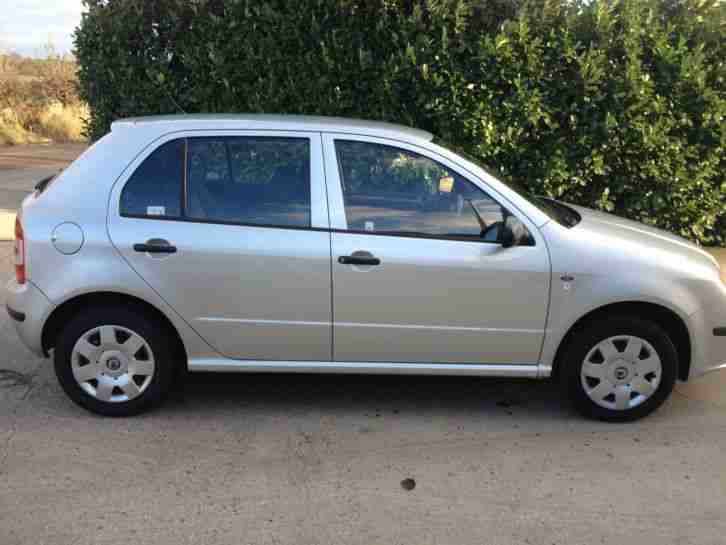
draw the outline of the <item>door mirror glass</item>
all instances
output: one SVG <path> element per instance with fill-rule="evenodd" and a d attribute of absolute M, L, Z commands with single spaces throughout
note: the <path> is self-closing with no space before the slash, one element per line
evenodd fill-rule
<path fill-rule="evenodd" d="M 501 226 L 500 242 L 504 248 L 508 248 L 516 246 L 528 246 L 533 245 L 533 240 L 526 226 L 515 216 L 507 212 L 504 220 Z"/>

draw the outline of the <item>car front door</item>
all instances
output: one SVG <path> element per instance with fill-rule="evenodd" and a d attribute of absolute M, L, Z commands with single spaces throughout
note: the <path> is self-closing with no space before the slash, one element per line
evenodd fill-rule
<path fill-rule="evenodd" d="M 129 264 L 157 292 L 217 351 L 231 358 L 258 360 L 331 360 L 330 236 L 324 186 L 320 134 L 235 131 L 222 134 L 196 132 L 165 138 L 136 160 L 113 188 L 109 210 L 109 230 L 112 241 Z"/>
<path fill-rule="evenodd" d="M 545 329 L 550 278 L 548 255 L 541 236 L 526 218 L 518 218 L 530 231 L 531 244 L 506 248 L 498 241 L 501 222 L 509 212 L 494 195 L 452 163 L 430 151 L 396 141 L 339 134 L 325 134 L 324 147 L 331 215 L 334 324 L 333 328 L 334 360 L 343 362 L 466 363 L 534 365 L 538 362 Z"/>

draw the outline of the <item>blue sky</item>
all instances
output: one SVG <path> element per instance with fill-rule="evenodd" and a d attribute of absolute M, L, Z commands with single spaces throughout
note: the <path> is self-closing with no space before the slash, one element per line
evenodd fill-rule
<path fill-rule="evenodd" d="M 75 27 L 80 23 L 82 7 L 81 0 L 4 0 L 2 10 L 0 14 L 0 51 L 15 51 L 24 55 L 42 56 L 44 52 L 44 45 L 50 41 L 60 53 L 69 52 L 72 47 L 72 33 Z"/>

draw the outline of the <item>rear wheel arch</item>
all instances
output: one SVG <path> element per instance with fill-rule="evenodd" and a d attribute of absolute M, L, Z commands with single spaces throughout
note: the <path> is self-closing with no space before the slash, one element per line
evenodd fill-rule
<path fill-rule="evenodd" d="M 669 308 L 653 303 L 633 301 L 610 304 L 600 307 L 591 311 L 580 318 L 570 328 L 559 344 L 554 361 L 552 376 L 557 379 L 560 375 L 562 361 L 569 345 L 579 332 L 583 331 L 589 324 L 611 316 L 628 316 L 654 322 L 662 328 L 669 336 L 678 354 L 678 379 L 684 381 L 688 379 L 691 363 L 691 337 L 685 322 L 679 315 Z"/>
<path fill-rule="evenodd" d="M 62 329 L 73 317 L 83 310 L 93 307 L 101 307 L 118 306 L 133 307 L 163 324 L 175 341 L 174 352 L 179 358 L 183 358 L 184 366 L 188 360 L 184 344 L 176 328 L 166 315 L 155 306 L 140 298 L 127 294 L 104 291 L 88 293 L 76 296 L 64 302 L 55 308 L 43 325 L 41 340 L 43 352 L 47 355 L 49 350 L 53 348 L 59 333 Z"/>

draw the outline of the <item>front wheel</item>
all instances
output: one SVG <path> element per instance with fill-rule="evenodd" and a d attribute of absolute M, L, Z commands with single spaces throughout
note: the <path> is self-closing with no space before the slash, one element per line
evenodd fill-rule
<path fill-rule="evenodd" d="M 623 317 L 614 317 L 592 323 L 577 334 L 566 350 L 563 362 L 562 382 L 565 392 L 579 412 L 588 417 L 606 421 L 619 422 L 636 420 L 653 412 L 668 398 L 674 387 L 677 374 L 678 357 L 675 347 L 665 331 L 655 323 L 637 318 Z"/>
<path fill-rule="evenodd" d="M 110 416 L 127 416 L 139 413 L 161 402 L 170 389 L 174 375 L 172 365 L 172 339 L 164 327 L 154 321 L 141 310 L 123 307 L 99 307 L 89 309 L 75 316 L 61 332 L 56 342 L 54 360 L 56 374 L 63 389 L 74 402 L 95 413 Z"/>

